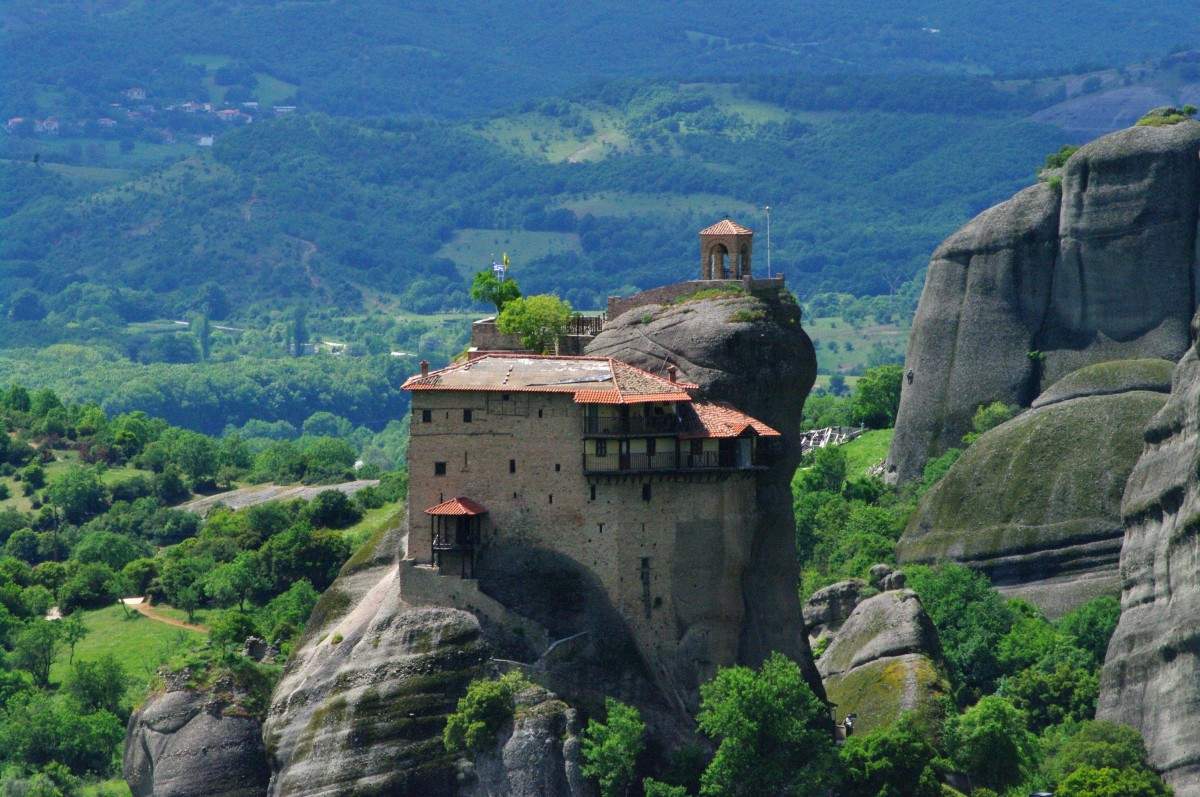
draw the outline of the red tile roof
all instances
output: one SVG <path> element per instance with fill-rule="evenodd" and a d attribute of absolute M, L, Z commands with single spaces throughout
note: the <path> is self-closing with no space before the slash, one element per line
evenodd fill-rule
<path fill-rule="evenodd" d="M 484 507 L 468 498 L 462 497 L 457 497 L 424 510 L 425 514 L 441 516 L 473 516 L 485 514 L 489 511 Z"/>
<path fill-rule="evenodd" d="M 753 231 L 727 218 L 711 226 L 700 231 L 700 235 L 753 235 Z"/>
<path fill-rule="evenodd" d="M 423 375 L 410 377 L 402 387 L 408 390 L 571 393 L 576 403 L 630 404 L 657 401 L 691 402 L 690 391 L 700 387 L 694 383 L 674 382 L 612 358 L 600 357 L 567 357 L 496 352 Z"/>
<path fill-rule="evenodd" d="M 738 437 L 749 430 L 761 437 L 780 437 L 780 433 L 762 422 L 738 410 L 728 403 L 720 402 L 694 402 L 679 407 L 683 429 L 680 438 L 729 438 Z"/>

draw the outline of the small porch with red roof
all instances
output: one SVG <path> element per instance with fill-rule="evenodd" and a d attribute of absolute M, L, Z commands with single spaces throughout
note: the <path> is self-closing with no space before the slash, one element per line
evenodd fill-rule
<path fill-rule="evenodd" d="M 430 517 L 431 549 L 432 553 L 431 564 L 440 570 L 445 566 L 452 566 L 457 563 L 460 577 L 466 579 L 475 579 L 476 553 L 481 540 L 483 519 L 488 513 L 487 508 L 467 497 L 459 496 L 423 510 Z"/>

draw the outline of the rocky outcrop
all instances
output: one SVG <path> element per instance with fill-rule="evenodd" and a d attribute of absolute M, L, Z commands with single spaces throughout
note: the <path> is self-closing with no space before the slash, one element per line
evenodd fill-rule
<path fill-rule="evenodd" d="M 128 724 L 123 759 L 124 776 L 134 797 L 263 797 L 266 793 L 269 771 L 261 733 L 261 709 L 256 707 L 255 697 L 245 688 L 223 677 L 207 688 L 200 689 L 187 686 L 191 673 L 166 674 L 164 688 L 153 693 L 132 715 Z"/>
<path fill-rule="evenodd" d="M 539 687 L 533 687 L 517 695 L 515 716 L 511 725 L 503 730 L 493 749 L 458 763 L 459 794 L 463 797 L 499 797 L 503 795 L 540 795 L 559 797 L 590 797 L 591 789 L 581 772 L 580 725 L 576 712 L 552 694 Z"/>
<path fill-rule="evenodd" d="M 1165 388 L 1161 381 L 1162 362 L 1131 361 L 1106 363 L 1086 368 L 1063 379 L 1035 401 L 1035 408 L 986 433 L 967 448 L 947 474 L 922 498 L 897 547 L 900 562 L 927 563 L 952 561 L 985 571 L 1004 594 L 1034 602 L 1056 617 L 1097 596 L 1118 593 L 1117 567 L 1124 533 L 1120 510 L 1125 483 L 1142 451 L 1142 429 L 1167 400 L 1166 393 L 1142 388 Z"/>
<path fill-rule="evenodd" d="M 1200 358 L 1194 346 L 1177 365 L 1171 399 L 1146 427 L 1145 450 L 1129 478 L 1122 507 L 1126 532 L 1121 556 L 1122 615 L 1109 646 L 1102 674 L 1097 718 L 1137 727 L 1144 737 L 1151 761 L 1180 797 L 1200 797 L 1200 628 L 1195 619 L 1200 616 L 1200 478 L 1196 468 L 1200 458 Z M 1193 322 L 1193 335 L 1200 333 L 1200 318 Z"/>
<path fill-rule="evenodd" d="M 861 579 L 849 579 L 828 586 L 814 592 L 805 603 L 802 612 L 804 621 L 811 644 L 821 637 L 831 637 L 838 632 L 845 621 L 852 613 L 860 601 L 867 584 Z"/>
<path fill-rule="evenodd" d="M 328 797 L 367 793 L 402 795 L 451 795 L 457 790 L 454 760 L 443 748 L 441 737 L 445 719 L 470 680 L 483 674 L 489 654 L 478 619 L 469 612 L 437 607 L 410 607 L 399 601 L 395 564 L 402 544 L 398 528 L 378 534 L 357 553 L 319 602 L 275 690 L 264 728 L 272 772 L 270 794 L 276 797 Z"/>
<path fill-rule="evenodd" d="M 939 670 L 941 649 L 936 630 L 915 591 L 902 589 L 884 592 L 861 601 L 841 627 L 817 662 L 829 700 L 836 705 L 839 718 L 856 713 L 855 732 L 861 733 L 893 723 L 903 711 L 915 711 L 933 716 L 939 711 L 938 702 L 949 690 Z"/>
<path fill-rule="evenodd" d="M 1086 365 L 1116 359 L 1157 358 L 1177 361 L 1189 344 L 1187 325 L 1197 305 L 1197 224 L 1200 202 L 1200 122 L 1190 121 L 1163 127 L 1135 127 L 1105 136 L 1080 149 L 1067 163 L 1059 183 L 1047 181 L 1024 190 L 1010 200 L 982 213 L 942 244 L 933 254 L 909 344 L 901 403 L 887 466 L 890 477 L 902 481 L 919 477 L 927 460 L 958 444 L 978 406 L 998 401 L 1028 407 L 1045 386 Z"/>
<path fill-rule="evenodd" d="M 798 662 L 816 691 L 821 689 L 811 658 L 796 589 L 798 579 L 790 482 L 800 459 L 799 428 L 804 402 L 815 379 L 816 359 L 812 343 L 800 325 L 800 311 L 791 295 L 781 289 L 773 298 L 736 291 L 696 300 L 682 299 L 671 305 L 643 306 L 607 321 L 603 331 L 588 347 L 587 354 L 615 357 L 651 372 L 666 375 L 669 364 L 677 367 L 679 378 L 701 385 L 700 393 L 707 399 L 726 401 L 782 432 L 783 437 L 772 455 L 770 468 L 757 477 L 758 518 L 749 552 L 728 552 L 721 584 L 715 584 L 678 619 L 682 627 L 681 662 L 696 656 L 687 648 L 708 639 L 737 638 L 738 650 L 718 652 L 712 659 L 757 665 L 772 651 L 781 651 Z"/>

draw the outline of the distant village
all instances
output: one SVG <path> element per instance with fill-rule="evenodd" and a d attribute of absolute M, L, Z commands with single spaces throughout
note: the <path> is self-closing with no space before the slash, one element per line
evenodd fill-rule
<path fill-rule="evenodd" d="M 105 116 L 67 119 L 50 116 L 43 119 L 16 117 L 9 118 L 4 128 L 9 135 L 24 136 L 60 136 L 93 137 L 111 131 L 121 137 L 154 137 L 156 143 L 174 144 L 190 139 L 196 146 L 211 147 L 223 127 L 251 123 L 258 119 L 280 116 L 297 112 L 296 105 L 276 105 L 264 108 L 256 100 L 237 103 L 185 102 L 158 106 L 143 87 L 130 87 L 121 92 L 122 102 L 110 102 Z"/>

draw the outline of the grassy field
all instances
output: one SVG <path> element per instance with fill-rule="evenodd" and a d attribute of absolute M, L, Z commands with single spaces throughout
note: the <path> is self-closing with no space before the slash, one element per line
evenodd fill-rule
<path fill-rule="evenodd" d="M 885 459 L 894 433 L 894 429 L 870 430 L 842 447 L 847 457 L 847 478 L 858 478 L 864 476 L 867 470 Z"/>
<path fill-rule="evenodd" d="M 31 498 L 23 495 L 23 484 L 11 477 L 0 477 L 0 483 L 9 486 L 10 498 L 0 501 L 0 510 L 11 509 L 26 512 L 32 510 Z M 54 477 L 79 464 L 78 451 L 55 451 L 55 461 L 43 466 L 48 484 Z M 101 476 L 101 481 L 108 486 L 137 475 L 153 475 L 148 471 L 144 471 L 129 467 L 109 467 Z"/>
<path fill-rule="evenodd" d="M 75 660 L 94 660 L 106 654 L 112 654 L 130 677 L 131 684 L 127 689 L 127 698 L 138 703 L 145 696 L 146 685 L 158 667 L 177 652 L 199 644 L 205 635 L 174 627 L 125 609 L 118 605 L 84 612 L 84 622 L 90 633 L 75 648 Z M 51 681 L 61 683 L 69 670 L 68 656 L 65 651 L 51 668 Z"/>
<path fill-rule="evenodd" d="M 343 533 L 344 537 L 350 542 L 352 551 L 357 549 L 381 528 L 398 525 L 402 522 L 404 511 L 404 503 L 400 502 L 386 505 L 368 511 L 359 523 L 346 529 Z"/>
<path fill-rule="evenodd" d="M 902 358 L 907 348 L 911 327 L 909 323 L 899 324 L 877 324 L 871 321 L 855 326 L 838 317 L 806 317 L 801 324 L 812 339 L 816 348 L 819 372 L 823 374 L 845 373 L 857 368 L 865 368 L 873 347 L 880 346 L 895 356 Z"/>
<path fill-rule="evenodd" d="M 549 255 L 569 252 L 582 253 L 579 236 L 573 233 L 537 232 L 516 230 L 460 229 L 455 234 L 452 240 L 440 248 L 435 256 L 453 260 L 465 278 L 490 265 L 493 259 L 498 261 L 506 251 L 513 266 Z"/>

